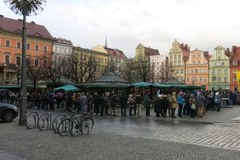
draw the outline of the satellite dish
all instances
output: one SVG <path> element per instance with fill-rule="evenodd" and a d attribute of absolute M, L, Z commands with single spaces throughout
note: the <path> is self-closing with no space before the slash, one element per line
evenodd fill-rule
<path fill-rule="evenodd" d="M 4 3 L 16 14 L 22 15 L 25 16 L 32 16 L 37 15 L 43 11 L 46 5 L 47 1 L 45 0 L 4 0 Z"/>

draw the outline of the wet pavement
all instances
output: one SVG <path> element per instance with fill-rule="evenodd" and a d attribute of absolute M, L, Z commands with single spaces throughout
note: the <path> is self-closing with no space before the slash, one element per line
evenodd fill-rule
<path fill-rule="evenodd" d="M 152 112 L 150 117 L 145 117 L 145 112 L 143 108 L 140 117 L 102 116 L 95 116 L 95 125 L 92 131 L 91 135 L 83 135 L 79 137 L 61 137 L 51 131 L 40 131 L 37 129 L 26 129 L 26 127 L 22 127 L 17 124 L 17 119 L 11 123 L 0 123 L 0 159 L 8 160 L 23 159 L 112 159 L 200 159 L 239 159 L 240 155 L 240 117 L 240 106 L 230 108 L 223 108 L 221 112 L 210 111 L 202 118 L 177 117 L 176 119 L 160 117 L 156 118 Z M 62 112 L 57 111 L 52 113 L 54 117 Z M 42 114 L 47 111 L 32 110 L 28 112 L 37 111 Z M 118 115 L 121 115 L 118 109 Z"/>

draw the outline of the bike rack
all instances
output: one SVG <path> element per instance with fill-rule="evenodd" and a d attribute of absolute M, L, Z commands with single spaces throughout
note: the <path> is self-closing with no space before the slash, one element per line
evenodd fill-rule
<path fill-rule="evenodd" d="M 37 112 L 32 112 L 28 114 L 27 117 L 27 121 L 26 126 L 28 129 L 32 129 L 38 127 L 38 125 L 39 113 Z M 33 123 L 32 121 L 33 118 Z"/>
<path fill-rule="evenodd" d="M 51 130 L 51 123 L 52 115 L 49 111 L 48 113 L 45 113 L 39 117 L 38 122 L 38 127 L 40 131 L 45 130 Z"/>
<path fill-rule="evenodd" d="M 55 134 L 56 132 L 57 134 L 57 128 L 59 124 L 62 120 L 66 119 L 67 116 L 64 114 L 59 114 L 61 115 L 57 115 L 52 122 L 52 128 Z"/>

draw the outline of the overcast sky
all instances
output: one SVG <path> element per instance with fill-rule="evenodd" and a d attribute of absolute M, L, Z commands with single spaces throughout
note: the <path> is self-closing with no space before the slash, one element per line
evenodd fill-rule
<path fill-rule="evenodd" d="M 34 21 L 38 24 L 44 25 L 54 37 L 62 37 L 71 40 L 75 46 L 91 49 L 98 44 L 104 45 L 107 36 L 108 47 L 113 48 L 117 48 L 121 50 L 129 57 L 135 56 L 135 49 L 140 42 L 144 46 L 153 48 L 159 50 L 160 54 L 168 54 L 175 37 L 180 43 L 188 44 L 192 50 L 196 48 L 212 53 L 215 47 L 220 45 L 226 48 L 230 48 L 234 45 L 240 45 L 240 0 L 48 0 L 44 11 L 38 15 L 27 17 L 27 21 Z M 19 15 L 15 15 L 5 4 L 3 0 L 0 0 L 0 13 L 6 17 L 17 19 L 23 18 Z"/>

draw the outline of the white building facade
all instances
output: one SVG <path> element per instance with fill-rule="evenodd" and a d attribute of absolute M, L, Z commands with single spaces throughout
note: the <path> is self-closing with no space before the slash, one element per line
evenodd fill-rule
<path fill-rule="evenodd" d="M 150 78 L 150 82 L 157 83 L 163 83 L 165 81 L 166 75 L 166 63 L 167 63 L 166 59 L 167 59 L 166 55 L 153 55 L 151 56 L 150 57 L 150 71 L 151 69 Z"/>

